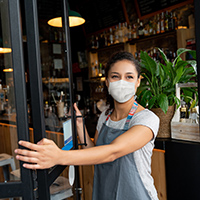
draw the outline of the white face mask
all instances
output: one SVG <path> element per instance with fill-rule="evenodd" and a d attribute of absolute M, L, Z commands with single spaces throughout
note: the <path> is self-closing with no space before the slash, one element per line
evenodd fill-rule
<path fill-rule="evenodd" d="M 111 82 L 108 80 L 109 81 L 109 85 L 108 90 L 109 93 L 117 102 L 122 103 L 126 102 L 130 99 L 135 95 L 135 82 L 129 82 L 122 80 L 117 81 L 113 82 Z"/>

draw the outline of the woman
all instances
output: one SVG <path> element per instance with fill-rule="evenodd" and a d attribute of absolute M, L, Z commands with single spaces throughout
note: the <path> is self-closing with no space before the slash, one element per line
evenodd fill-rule
<path fill-rule="evenodd" d="M 32 169 L 42 169 L 51 167 L 55 165 L 95 165 L 93 193 L 93 199 L 96 200 L 156 200 L 158 199 L 151 175 L 151 157 L 155 139 L 159 126 L 159 118 L 149 110 L 144 108 L 135 101 L 135 95 L 137 88 L 140 84 L 140 69 L 132 54 L 127 52 L 116 52 L 110 59 L 107 65 L 106 72 L 106 84 L 109 93 L 113 99 L 110 103 L 110 109 L 103 112 L 99 118 L 93 144 L 86 131 L 87 146 L 80 150 L 63 151 L 56 146 L 53 142 L 47 139 L 41 140 L 38 144 L 34 144 L 20 140 L 19 144 L 34 151 L 18 149 L 14 152 L 18 154 L 16 158 L 27 163 L 22 164 L 24 167 Z M 82 120 L 79 118 L 77 122 L 77 129 L 81 142 L 83 142 Z M 78 116 L 80 112 L 75 104 L 74 106 Z"/>

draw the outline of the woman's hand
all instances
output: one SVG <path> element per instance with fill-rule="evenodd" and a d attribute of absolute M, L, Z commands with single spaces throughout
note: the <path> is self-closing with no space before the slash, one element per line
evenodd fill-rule
<path fill-rule="evenodd" d="M 83 128 L 83 118 L 81 117 L 82 116 L 82 114 L 78 108 L 76 104 L 76 103 L 74 103 L 74 108 L 76 112 L 76 117 L 78 118 L 76 119 L 76 123 L 78 127 L 80 127 Z M 78 117 L 77 116 L 78 116 Z"/>
<path fill-rule="evenodd" d="M 59 159 L 63 159 L 61 155 L 62 155 L 62 150 L 59 148 L 57 146 L 53 141 L 45 138 L 44 138 L 36 144 L 24 141 L 19 141 L 20 146 L 21 145 L 31 150 L 21 149 L 16 149 L 15 152 L 17 154 L 16 159 L 20 160 L 27 163 L 25 163 L 24 162 L 23 167 L 30 169 L 42 169 L 49 168 L 58 164 L 61 164 L 61 160 Z"/>

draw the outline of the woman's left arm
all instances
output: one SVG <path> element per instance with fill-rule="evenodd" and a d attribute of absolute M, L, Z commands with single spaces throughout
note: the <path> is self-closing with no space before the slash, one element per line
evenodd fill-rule
<path fill-rule="evenodd" d="M 76 150 L 64 151 L 58 148 L 56 144 L 52 141 L 45 138 L 43 139 L 37 144 L 29 143 L 31 142 L 20 141 L 19 144 L 31 150 L 21 149 L 16 149 L 14 153 L 19 154 L 15 157 L 19 160 L 26 162 L 22 165 L 26 168 L 33 169 L 42 169 L 49 168 L 55 165 L 88 165 L 99 164 L 113 161 L 118 158 L 133 152 L 141 148 L 149 142 L 153 137 L 153 133 L 151 129 L 145 126 L 138 125 L 131 128 L 127 131 L 118 137 L 111 143 L 107 145 L 98 146 L 85 149 Z"/>

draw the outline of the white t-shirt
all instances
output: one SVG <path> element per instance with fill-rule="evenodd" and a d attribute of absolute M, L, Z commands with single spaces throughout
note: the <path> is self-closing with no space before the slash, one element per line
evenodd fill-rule
<path fill-rule="evenodd" d="M 152 200 L 158 200 L 157 193 L 156 189 L 155 188 L 153 179 L 151 175 L 151 159 L 152 153 L 154 146 L 154 141 L 157 135 L 157 134 L 159 127 L 159 123 L 160 121 L 158 117 L 151 111 L 147 109 L 146 109 L 134 114 L 131 120 L 130 119 L 129 128 L 130 128 L 136 125 L 142 125 L 147 127 L 151 129 L 154 135 L 153 139 L 140 149 L 134 152 L 134 154 L 133 154 L 136 165 L 138 171 L 142 181 Z M 118 121 L 113 121 L 109 118 L 106 124 L 109 127 L 117 129 L 123 129 L 126 121 L 126 118 L 123 119 Z M 97 131 L 100 133 L 101 128 L 107 117 L 107 115 L 105 115 L 105 111 L 103 111 L 100 116 L 97 125 Z"/>

